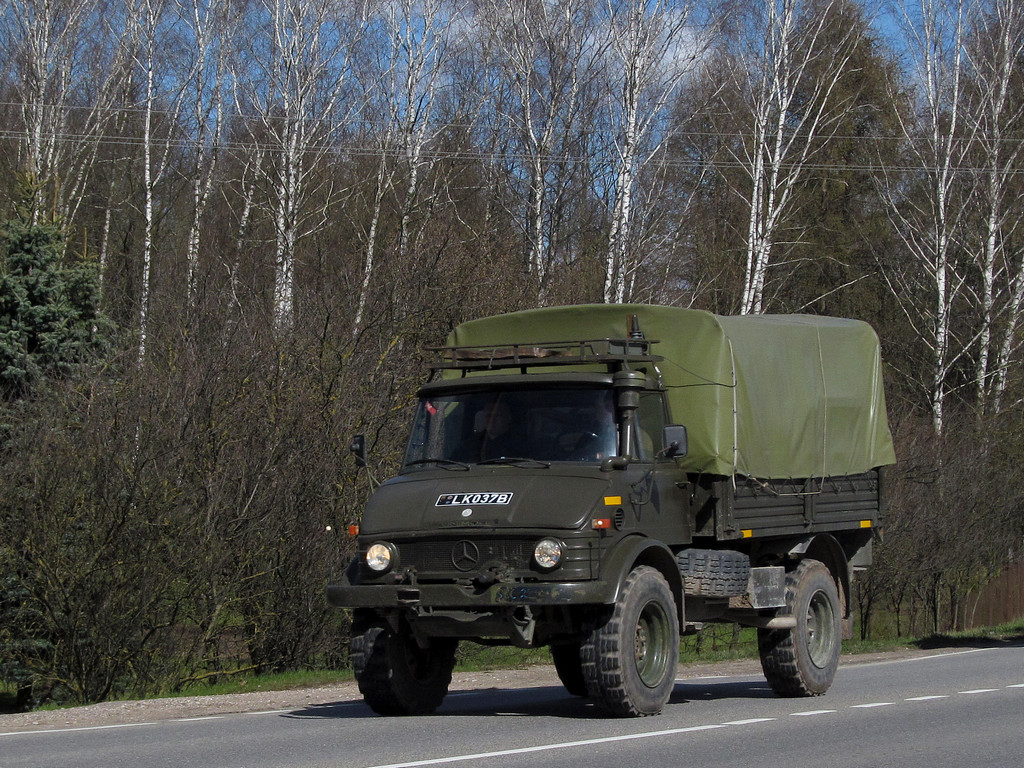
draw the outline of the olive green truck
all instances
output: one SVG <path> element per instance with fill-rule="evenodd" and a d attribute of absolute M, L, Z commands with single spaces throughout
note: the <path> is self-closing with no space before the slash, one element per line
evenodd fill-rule
<path fill-rule="evenodd" d="M 430 379 L 421 388 L 402 469 L 372 494 L 357 529 L 358 556 L 326 589 L 331 605 L 353 609 L 351 658 L 361 693 L 372 710 L 389 716 L 435 711 L 447 693 L 459 641 L 549 648 L 556 672 L 569 693 L 590 698 L 611 716 L 659 714 L 674 688 L 680 635 L 696 632 L 707 622 L 732 622 L 756 628 L 762 671 L 780 696 L 822 695 L 834 679 L 843 635 L 848 636 L 852 573 L 870 564 L 872 538 L 884 515 L 884 468 L 896 460 L 886 420 L 878 337 L 860 321 L 799 315 L 723 317 L 696 310 L 643 305 L 588 305 L 530 310 L 463 323 L 438 350 Z M 365 442 L 357 436 L 352 449 L 365 462 Z"/>

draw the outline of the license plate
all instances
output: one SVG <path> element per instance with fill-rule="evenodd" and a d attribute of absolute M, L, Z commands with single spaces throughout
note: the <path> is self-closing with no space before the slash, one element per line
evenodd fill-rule
<path fill-rule="evenodd" d="M 444 494 L 440 495 L 435 505 L 439 507 L 450 506 L 483 505 L 509 505 L 514 494 L 510 492 L 477 492 L 475 493 L 464 493 Z"/>

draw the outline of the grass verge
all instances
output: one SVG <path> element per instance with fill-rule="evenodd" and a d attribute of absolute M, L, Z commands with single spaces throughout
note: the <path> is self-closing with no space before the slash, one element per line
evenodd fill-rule
<path fill-rule="evenodd" d="M 204 696 L 250 692 L 276 691 L 329 686 L 354 680 L 352 672 L 347 670 L 310 670 L 258 675 L 242 673 L 228 676 L 220 682 L 197 684 L 175 693 L 153 696 L 149 698 L 165 698 L 173 696 Z M 843 642 L 843 654 L 875 653 L 906 648 L 981 647 L 997 644 L 1024 643 L 1024 617 L 1016 621 L 993 627 L 961 632 L 935 634 L 921 638 L 870 640 L 853 639 Z M 725 625 L 710 625 L 703 633 L 682 638 L 680 656 L 681 663 L 714 663 L 757 658 L 756 630 Z M 501 669 L 518 669 L 551 662 L 548 649 L 523 649 L 508 647 L 487 647 L 464 642 L 459 648 L 456 671 L 468 672 Z M 15 711 L 15 690 L 0 685 L 0 713 Z M 48 705 L 40 709 L 57 709 L 58 705 Z"/>

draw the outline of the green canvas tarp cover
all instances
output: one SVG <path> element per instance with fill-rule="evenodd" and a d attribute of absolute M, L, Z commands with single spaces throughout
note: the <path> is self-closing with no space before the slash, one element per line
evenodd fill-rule
<path fill-rule="evenodd" d="M 802 315 L 719 316 L 704 311 L 648 305 L 581 305 L 530 310 L 470 321 L 457 327 L 447 339 L 450 346 L 495 346 L 628 337 L 628 316 L 636 315 L 653 352 L 665 359 L 657 364 L 667 391 L 672 421 L 688 427 L 688 455 L 679 461 L 687 471 L 726 475 L 737 474 L 763 479 L 788 479 L 858 474 L 896 461 L 886 416 L 878 339 L 871 327 L 862 321 Z"/>

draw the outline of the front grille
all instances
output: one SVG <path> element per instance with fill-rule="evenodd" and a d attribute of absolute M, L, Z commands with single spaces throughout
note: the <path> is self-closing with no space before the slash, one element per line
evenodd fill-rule
<path fill-rule="evenodd" d="M 462 539 L 447 539 L 439 541 L 421 541 L 398 543 L 401 567 L 414 567 L 420 574 L 437 573 L 457 573 L 461 571 L 477 570 L 498 564 L 516 570 L 529 570 L 536 539 L 522 540 L 512 540 L 500 538 L 466 538 Z"/>

